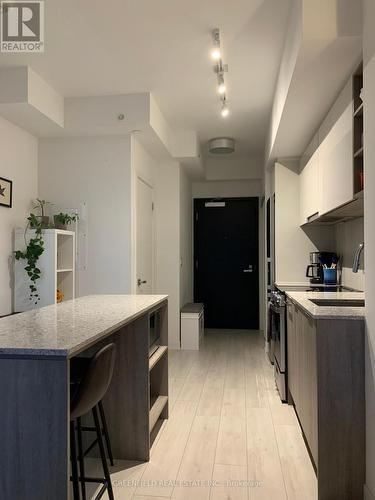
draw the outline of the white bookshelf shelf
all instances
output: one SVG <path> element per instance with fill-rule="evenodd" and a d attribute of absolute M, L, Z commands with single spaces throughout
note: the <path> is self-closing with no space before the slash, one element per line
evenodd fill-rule
<path fill-rule="evenodd" d="M 29 301 L 29 288 L 30 282 L 25 270 L 26 262 L 23 260 L 15 261 L 14 271 L 15 275 L 15 312 L 21 312 L 35 308 L 42 307 L 56 303 L 56 293 L 58 289 L 64 296 L 64 300 L 69 300 L 75 298 L 75 257 L 76 253 L 75 240 L 75 232 L 52 229 L 43 230 L 44 246 L 45 249 L 38 262 L 38 266 L 41 271 L 41 278 L 37 281 L 37 286 L 40 299 L 36 305 L 34 300 Z M 15 250 L 25 250 L 25 232 L 24 229 L 17 229 L 15 232 Z M 27 241 L 36 233 L 32 230 L 28 230 L 26 234 Z"/>

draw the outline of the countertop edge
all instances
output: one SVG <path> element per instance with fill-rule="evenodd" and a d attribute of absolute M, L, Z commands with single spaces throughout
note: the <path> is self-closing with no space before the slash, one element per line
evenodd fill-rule
<path fill-rule="evenodd" d="M 168 301 L 168 295 L 159 295 L 157 300 L 150 305 L 146 306 L 142 309 L 120 321 L 87 340 L 69 349 L 64 348 L 58 349 L 59 348 L 45 349 L 38 348 L 8 347 L 0 348 L 0 359 L 45 359 L 66 360 L 71 358 L 90 347 L 102 339 L 108 336 L 144 315 L 148 311 Z"/>
<path fill-rule="evenodd" d="M 358 312 L 359 314 L 354 315 L 352 314 L 346 314 L 342 313 L 336 315 L 332 313 L 328 314 L 323 312 L 315 313 L 307 308 L 302 301 L 290 294 L 294 292 L 285 292 L 286 296 L 295 304 L 300 308 L 310 317 L 315 320 L 331 320 L 340 321 L 344 320 L 349 321 L 365 321 L 365 314 L 360 314 L 360 310 Z M 324 309 L 324 306 L 320 306 L 321 309 Z M 341 309 L 338 306 L 337 309 Z M 363 309 L 362 307 L 357 309 Z M 314 307 L 319 307 L 318 305 Z M 310 294 L 312 293 L 308 292 Z"/>

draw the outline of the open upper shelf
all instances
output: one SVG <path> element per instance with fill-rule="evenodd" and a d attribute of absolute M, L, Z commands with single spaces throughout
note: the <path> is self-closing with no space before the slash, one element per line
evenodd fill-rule
<path fill-rule="evenodd" d="M 75 257 L 75 246 L 74 233 L 58 231 L 56 235 L 57 241 L 57 272 L 62 271 L 73 270 L 74 263 Z"/>
<path fill-rule="evenodd" d="M 167 353 L 168 349 L 168 347 L 166 346 L 159 346 L 158 348 L 149 359 L 149 370 L 151 371 L 165 354 Z"/>
<path fill-rule="evenodd" d="M 363 65 L 362 62 L 353 76 L 353 106 L 354 110 L 353 119 L 353 156 L 354 160 L 353 169 L 353 191 L 355 195 L 364 190 L 364 151 L 363 142 L 364 122 L 363 118 L 364 106 L 361 93 L 363 88 Z"/>

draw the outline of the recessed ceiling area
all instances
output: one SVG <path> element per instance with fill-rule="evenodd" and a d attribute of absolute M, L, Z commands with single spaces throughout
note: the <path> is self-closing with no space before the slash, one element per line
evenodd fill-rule
<path fill-rule="evenodd" d="M 289 15 L 291 0 L 209 0 L 201 1 L 161 0 L 151 2 L 147 0 L 113 0 L 105 4 L 101 1 L 79 2 L 72 0 L 49 0 L 46 4 L 46 38 L 44 54 L 19 55 L 1 54 L 0 65 L 28 65 L 65 97 L 69 97 L 152 92 L 170 125 L 176 129 L 197 131 L 204 151 L 209 138 L 225 136 L 236 138 L 236 156 L 259 156 L 263 154 L 273 97 Z M 219 97 L 210 53 L 212 46 L 211 29 L 220 28 L 223 60 L 230 67 L 226 77 L 227 95 L 230 115 L 224 119 L 220 115 Z"/>

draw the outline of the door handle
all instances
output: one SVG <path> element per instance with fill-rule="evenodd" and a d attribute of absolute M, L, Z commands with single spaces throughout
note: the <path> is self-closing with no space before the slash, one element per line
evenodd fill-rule
<path fill-rule="evenodd" d="M 145 284 L 148 282 L 145 280 L 142 281 L 139 277 L 137 281 L 138 286 L 142 286 L 140 285 Z"/>

